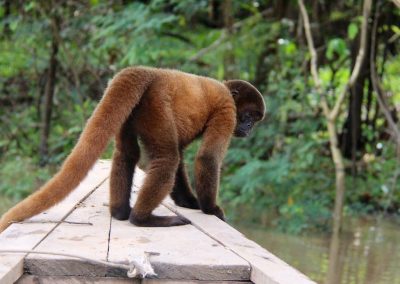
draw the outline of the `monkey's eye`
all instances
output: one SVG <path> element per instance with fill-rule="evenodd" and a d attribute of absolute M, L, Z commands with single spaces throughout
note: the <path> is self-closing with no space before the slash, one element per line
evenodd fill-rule
<path fill-rule="evenodd" d="M 253 120 L 252 119 L 252 118 L 250 114 L 246 112 L 245 114 L 244 112 L 244 114 L 239 117 L 241 118 L 239 118 L 241 122 L 245 122 Z"/>

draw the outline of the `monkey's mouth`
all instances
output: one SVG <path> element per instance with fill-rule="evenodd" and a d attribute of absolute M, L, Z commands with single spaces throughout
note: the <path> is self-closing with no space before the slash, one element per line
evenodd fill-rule
<path fill-rule="evenodd" d="M 244 131 L 239 129 L 240 130 L 235 130 L 234 135 L 236 137 L 243 138 L 249 136 L 249 132 L 248 131 Z"/>

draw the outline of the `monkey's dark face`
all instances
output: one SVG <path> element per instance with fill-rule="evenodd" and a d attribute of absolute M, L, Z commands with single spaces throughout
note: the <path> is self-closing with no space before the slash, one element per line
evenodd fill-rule
<path fill-rule="evenodd" d="M 242 111 L 237 114 L 237 122 L 234 134 L 235 137 L 241 137 L 241 138 L 249 136 L 251 132 L 254 125 L 260 120 L 261 120 L 262 116 L 256 112 L 252 111 Z"/>
<path fill-rule="evenodd" d="M 231 80 L 223 82 L 227 86 L 231 93 L 235 102 L 237 114 L 237 120 L 236 127 L 233 133 L 235 137 L 246 137 L 250 135 L 252 129 L 256 123 L 264 118 L 265 112 L 265 105 L 264 100 L 261 94 L 254 86 L 249 83 L 245 81 L 239 80 Z"/>

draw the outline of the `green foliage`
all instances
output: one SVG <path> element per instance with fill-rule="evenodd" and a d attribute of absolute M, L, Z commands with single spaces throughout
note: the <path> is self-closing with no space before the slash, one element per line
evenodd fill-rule
<path fill-rule="evenodd" d="M 328 43 L 328 45 L 326 53 L 326 57 L 330 60 L 332 60 L 334 57 L 335 56 L 340 60 L 344 58 L 344 57 L 348 55 L 348 50 L 344 39 L 338 38 L 332 38 Z"/>
<path fill-rule="evenodd" d="M 352 40 L 355 38 L 358 32 L 358 25 L 354 23 L 350 23 L 348 27 L 348 31 L 347 32 L 348 34 L 348 38 Z"/>
<path fill-rule="evenodd" d="M 2 166 L 0 170 L 0 178 L 2 182 L 0 184 L 0 195 L 4 195 L 9 197 L 15 200 L 21 199 L 31 193 L 34 189 L 38 187 L 47 180 L 50 176 L 51 170 L 47 168 L 38 168 L 35 164 L 31 159 L 24 157 L 14 156 L 1 159 Z"/>
<path fill-rule="evenodd" d="M 148 1 L 72 1 L 50 7 L 46 1 L 29 0 L 19 5 L 13 3 L 9 15 L 5 15 L 4 1 L 0 1 L 0 156 L 2 166 L 0 173 L 0 193 L 16 200 L 25 196 L 45 180 L 70 152 L 109 80 L 118 70 L 129 65 L 147 65 L 172 68 L 225 80 L 228 68 L 232 68 L 238 78 L 254 82 L 264 95 L 267 106 L 267 116 L 249 139 L 233 139 L 222 169 L 221 198 L 231 219 L 245 218 L 294 233 L 306 230 L 325 230 L 329 227 L 334 198 L 334 167 L 331 160 L 325 120 L 319 108 L 319 97 L 314 90 L 309 70 L 309 56 L 304 37 L 299 27 L 297 6 L 289 5 L 285 11 L 274 11 L 280 7 L 269 1 L 233 1 L 234 33 L 224 38 L 222 6 L 212 11 L 211 1 L 152 0 Z M 363 100 L 361 129 L 364 147 L 357 152 L 357 175 L 347 177 L 346 214 L 386 212 L 397 213 L 400 207 L 399 182 L 395 178 L 400 166 L 396 162 L 394 145 L 388 138 L 386 121 L 376 108 L 376 95 L 372 92 L 368 100 L 367 83 Z M 313 30 L 318 48 L 319 72 L 329 103 L 333 104 L 349 77 L 352 63 L 352 48 L 357 45 L 360 25 L 359 8 L 354 1 L 340 1 L 339 7 L 333 3 L 320 10 L 322 15 L 313 16 Z M 386 7 L 389 17 L 381 17 L 379 36 L 392 37 L 378 44 L 377 65 L 382 78 L 382 86 L 388 93 L 387 100 L 393 112 L 400 104 L 400 58 L 395 45 L 400 29 L 394 21 L 400 16 Z M 53 26 L 55 19 L 59 19 L 58 42 L 58 66 L 49 141 L 49 167 L 40 169 L 38 151 L 40 138 L 42 107 L 49 66 L 49 56 L 54 33 Z M 193 179 L 193 162 L 201 141 L 197 141 L 185 151 L 189 172 Z M 342 130 L 348 114 L 347 99 L 338 120 L 338 129 Z M 102 157 L 111 158 L 112 143 Z M 351 161 L 346 160 L 346 172 L 350 173 Z M 227 63 L 227 53 L 235 59 Z M 194 60 L 201 50 L 206 52 Z M 379 142 L 384 148 L 377 149 Z"/>
<path fill-rule="evenodd" d="M 385 157 L 395 156 L 395 150 L 392 144 L 388 143 L 381 143 L 382 147 L 382 151 L 381 155 L 377 156 L 367 154 L 364 158 L 366 163 L 365 168 L 360 178 L 353 181 L 348 179 L 348 184 L 349 192 L 348 197 L 350 206 L 349 207 L 352 213 L 374 213 L 378 207 L 385 212 L 393 213 L 396 212 L 399 205 L 400 197 L 400 183 L 398 178 L 400 174 L 400 167 L 399 162 L 394 159 L 388 159 Z"/>

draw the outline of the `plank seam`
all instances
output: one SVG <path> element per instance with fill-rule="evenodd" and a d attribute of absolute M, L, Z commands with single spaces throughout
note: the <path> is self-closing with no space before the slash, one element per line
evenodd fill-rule
<path fill-rule="evenodd" d="M 105 178 L 88 193 L 81 199 L 80 199 L 72 209 L 66 213 L 66 214 L 61 220 L 57 222 L 53 228 L 31 249 L 34 250 L 52 233 L 60 224 L 61 224 L 66 220 L 68 216 L 70 216 L 75 209 L 91 195 L 96 190 L 110 177 L 108 176 L 105 177 Z M 24 258 L 29 255 L 28 254 L 24 256 Z"/>
<path fill-rule="evenodd" d="M 107 248 L 106 261 L 109 261 L 109 257 L 110 245 L 111 234 L 112 226 L 112 216 L 110 216 L 109 229 L 108 235 Z"/>
<path fill-rule="evenodd" d="M 97 189 L 107 180 L 109 176 L 107 175 L 104 179 L 99 182 L 91 191 L 82 198 L 77 203 L 72 209 L 68 211 L 64 217 L 55 224 L 54 223 L 54 227 L 47 232 L 32 248 L 32 250 L 36 249 L 59 225 L 63 223 L 66 219 L 77 207 L 77 205 L 81 204 L 84 201 Z M 24 267 L 26 258 L 29 254 L 30 253 L 26 253 L 20 261 L 19 263 L 23 262 L 22 263 L 23 268 Z M 22 274 L 18 276 L 21 277 L 24 272 L 22 270 Z M 3 278 L 0 278 L 0 283 L 2 282 Z M 23 225 L 24 222 L 19 223 Z"/>

